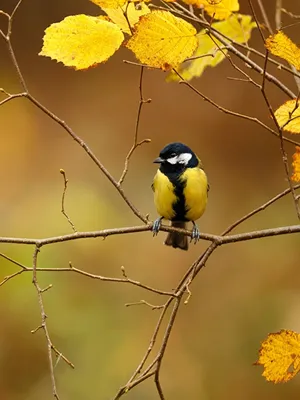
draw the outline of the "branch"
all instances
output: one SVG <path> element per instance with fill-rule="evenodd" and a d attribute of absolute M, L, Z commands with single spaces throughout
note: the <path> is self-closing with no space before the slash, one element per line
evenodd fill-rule
<path fill-rule="evenodd" d="M 35 245 L 40 248 L 46 245 L 81 239 L 102 237 L 106 238 L 108 236 L 133 233 L 149 231 L 152 231 L 153 224 L 145 225 L 140 226 L 119 228 L 115 228 L 98 231 L 78 232 L 71 234 L 51 237 L 43 239 L 26 238 L 22 238 L 0 237 L 0 243 L 10 243 L 28 245 Z M 200 233 L 200 238 L 206 241 L 217 243 L 219 245 L 240 241 L 245 241 L 265 237 L 281 235 L 298 233 L 300 229 L 300 225 L 293 225 L 289 226 L 286 226 L 250 232 L 237 235 L 223 236 L 205 233 Z M 192 231 L 184 229 L 177 228 L 170 226 L 162 225 L 159 231 L 168 232 L 176 232 L 184 234 L 187 236 L 192 237 Z"/>

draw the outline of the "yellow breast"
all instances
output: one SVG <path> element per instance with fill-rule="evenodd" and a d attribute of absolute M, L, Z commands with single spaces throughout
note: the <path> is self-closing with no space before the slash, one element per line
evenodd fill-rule
<path fill-rule="evenodd" d="M 174 189 L 173 185 L 169 180 L 166 175 L 165 175 L 158 170 L 154 178 L 153 183 L 154 197 L 154 201 L 158 214 L 163 217 L 170 220 L 176 215 L 173 209 L 173 205 L 176 201 L 176 197 L 174 193 Z"/>
<path fill-rule="evenodd" d="M 186 211 L 186 219 L 191 221 L 195 221 L 201 217 L 204 212 L 206 208 L 207 202 L 207 194 L 208 184 L 207 177 L 205 173 L 202 169 L 196 168 L 188 168 L 182 175 L 181 179 L 186 182 L 183 192 L 185 199 Z"/>

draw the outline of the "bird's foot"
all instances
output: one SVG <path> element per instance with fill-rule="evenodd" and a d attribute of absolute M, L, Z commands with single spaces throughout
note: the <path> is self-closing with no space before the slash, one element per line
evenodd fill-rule
<path fill-rule="evenodd" d="M 153 235 L 154 236 L 156 236 L 158 233 L 160 229 L 161 225 L 161 220 L 162 222 L 163 217 L 160 217 L 158 218 L 154 221 L 152 229 Z"/>
<path fill-rule="evenodd" d="M 200 232 L 195 222 L 193 221 L 192 220 L 193 226 L 191 239 L 191 243 L 193 240 L 195 244 L 200 240 Z"/>

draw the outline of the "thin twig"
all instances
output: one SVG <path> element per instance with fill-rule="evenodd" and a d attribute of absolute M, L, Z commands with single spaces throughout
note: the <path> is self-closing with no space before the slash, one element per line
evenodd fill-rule
<path fill-rule="evenodd" d="M 152 309 L 153 310 L 161 309 L 165 307 L 165 305 L 154 305 L 144 300 L 141 300 L 137 302 L 127 303 L 125 305 L 126 307 L 137 306 L 141 305 L 145 305 Z"/>
<path fill-rule="evenodd" d="M 153 67 L 146 64 L 141 63 L 137 62 L 135 62 L 128 60 L 123 60 L 123 63 L 126 64 L 127 64 L 139 67 L 143 67 L 149 69 L 154 69 L 161 70 L 161 68 L 157 67 Z"/>
<path fill-rule="evenodd" d="M 29 270 L 29 268 L 23 264 L 2 253 L 0 253 L 0 257 L 1 257 L 14 264 L 18 266 L 23 270 Z"/>
<path fill-rule="evenodd" d="M 139 142 L 138 141 L 138 134 L 140 122 L 140 118 L 142 110 L 143 105 L 146 103 L 150 103 L 152 99 L 144 99 L 143 94 L 143 85 L 144 67 L 142 66 L 140 71 L 139 86 L 139 92 L 140 98 L 138 107 L 134 137 L 133 144 L 126 157 L 125 162 L 124 169 L 118 182 L 118 185 L 121 186 L 125 178 L 128 171 L 129 161 L 130 159 L 137 147 L 141 146 L 142 144 L 151 142 L 151 139 L 145 139 Z"/>
<path fill-rule="evenodd" d="M 43 329 L 46 338 L 48 351 L 48 357 L 52 387 L 52 392 L 54 397 L 59 400 L 59 396 L 57 390 L 55 377 L 54 373 L 52 353 L 52 346 L 51 341 L 48 330 L 46 320 L 47 316 L 45 312 L 42 295 L 42 292 L 37 280 L 37 270 L 36 272 L 37 264 L 37 259 L 40 247 L 36 246 L 34 251 L 33 258 L 33 279 L 32 281 L 36 289 L 41 313 L 41 325 L 38 329 Z M 37 330 L 31 332 L 36 334 Z"/>
<path fill-rule="evenodd" d="M 0 286 L 4 285 L 5 283 L 19 275 L 20 275 L 27 270 L 22 269 L 8 276 L 5 276 L 1 282 L 0 281 Z"/>
<path fill-rule="evenodd" d="M 67 189 L 68 180 L 66 176 L 65 171 L 62 169 L 60 169 L 60 173 L 62 174 L 64 181 L 64 187 L 61 202 L 61 211 L 63 215 L 64 215 L 68 222 L 70 224 L 73 231 L 73 232 L 77 232 L 77 231 L 73 223 L 68 215 L 65 210 L 65 204 L 64 206 L 65 201 L 65 197 Z"/>
<path fill-rule="evenodd" d="M 273 30 L 272 28 L 268 17 L 262 0 L 257 0 L 258 5 L 259 5 L 262 16 L 263 17 L 264 23 L 268 30 L 270 34 L 273 34 Z"/>
<path fill-rule="evenodd" d="M 281 29 L 282 25 L 282 0 L 276 0 L 275 11 L 275 21 L 276 29 L 279 30 Z"/>
<path fill-rule="evenodd" d="M 160 382 L 160 371 L 162 363 L 162 361 L 169 339 L 175 320 L 180 304 L 182 296 L 182 292 L 175 300 L 175 304 L 174 304 L 170 318 L 167 326 L 157 358 L 157 365 L 155 373 L 155 382 L 158 393 L 161 400 L 165 400 L 165 396 L 164 396 Z"/>
<path fill-rule="evenodd" d="M 296 19 L 300 19 L 300 15 L 293 14 L 292 12 L 285 10 L 287 9 L 281 8 L 281 12 L 286 14 L 290 17 Z"/>

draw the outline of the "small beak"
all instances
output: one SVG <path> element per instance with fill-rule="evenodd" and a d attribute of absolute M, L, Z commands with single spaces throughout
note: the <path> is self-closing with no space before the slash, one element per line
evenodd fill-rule
<path fill-rule="evenodd" d="M 164 161 L 165 160 L 160 157 L 159 157 L 157 158 L 152 162 L 155 163 L 163 163 Z"/>

